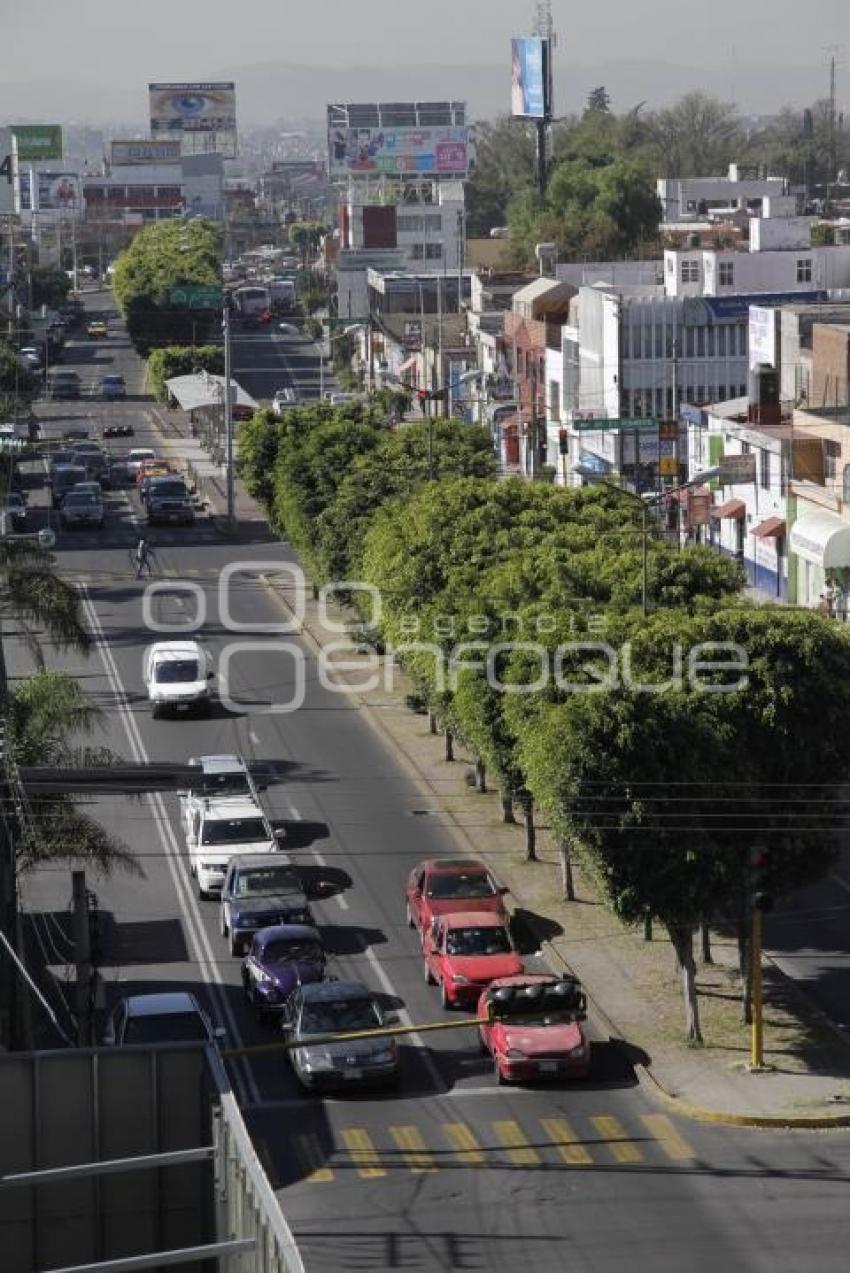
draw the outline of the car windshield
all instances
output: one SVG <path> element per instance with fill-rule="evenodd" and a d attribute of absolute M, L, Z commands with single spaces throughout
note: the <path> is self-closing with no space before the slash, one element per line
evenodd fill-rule
<path fill-rule="evenodd" d="M 237 896 L 257 896 L 270 895 L 281 892 L 301 891 L 301 883 L 296 871 L 291 867 L 284 865 L 276 865 L 265 868 L 254 868 L 238 871 L 234 891 Z M 263 838 L 265 834 L 261 823 L 257 822 L 260 832 L 252 838 Z"/>
<path fill-rule="evenodd" d="M 496 895 L 496 889 L 492 879 L 486 872 L 458 872 L 440 873 L 430 877 L 427 888 L 427 897 L 439 899 L 460 898 L 481 898 Z"/>
<path fill-rule="evenodd" d="M 318 942 L 306 940 L 292 940 L 288 941 L 278 940 L 267 943 L 264 949 L 262 957 L 264 963 L 271 964 L 298 962 L 321 962 L 323 957 L 322 947 Z"/>
<path fill-rule="evenodd" d="M 187 493 L 186 487 L 182 481 L 178 480 L 174 481 L 159 481 L 151 487 L 151 497 L 182 498 L 186 497 Z"/>
<path fill-rule="evenodd" d="M 83 507 L 94 506 L 99 502 L 93 493 L 71 491 L 65 501 L 66 507 L 74 506 Z"/>
<path fill-rule="evenodd" d="M 200 678 L 198 660 L 193 658 L 175 659 L 157 663 L 155 677 L 157 683 L 163 684 L 187 682 L 195 682 Z"/>
<path fill-rule="evenodd" d="M 374 1028 L 383 1024 L 380 1011 L 375 1001 L 369 998 L 358 998 L 334 1001 L 307 1003 L 303 1006 L 300 1023 L 300 1035 L 305 1035 L 351 1031 Z"/>
<path fill-rule="evenodd" d="M 201 842 L 206 845 L 235 844 L 265 841 L 269 838 L 262 818 L 211 819 L 205 822 Z"/>
<path fill-rule="evenodd" d="M 119 376 L 109 376 L 103 378 L 102 385 L 109 387 L 121 387 L 124 383 L 123 377 Z"/>
<path fill-rule="evenodd" d="M 251 794 L 247 776 L 243 771 L 204 774 L 200 789 L 201 793 L 206 796 L 223 795 L 234 795 Z"/>
<path fill-rule="evenodd" d="M 197 1013 L 179 1013 L 130 1017 L 124 1030 L 124 1042 L 128 1044 L 151 1044 L 161 1042 L 208 1041 L 208 1035 L 203 1022 Z"/>
<path fill-rule="evenodd" d="M 500 1019 L 521 1021 L 523 1025 L 551 1026 L 568 1024 L 576 1019 L 576 1014 L 581 1006 L 578 990 L 573 991 L 563 986 L 538 986 L 532 987 L 510 987 L 494 992 L 493 998 L 497 1006 L 497 1014 Z"/>
<path fill-rule="evenodd" d="M 493 955 L 509 953 L 511 949 L 509 938 L 505 930 L 500 927 L 469 927 L 452 929 L 446 935 L 446 950 L 449 955 L 464 956 Z"/>

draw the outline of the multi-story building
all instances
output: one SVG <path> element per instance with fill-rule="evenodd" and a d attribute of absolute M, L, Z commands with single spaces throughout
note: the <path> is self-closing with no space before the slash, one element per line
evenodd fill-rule
<path fill-rule="evenodd" d="M 570 303 L 577 291 L 571 284 L 545 277 L 540 277 L 514 293 L 511 310 L 504 315 L 504 339 L 507 370 L 513 379 L 517 405 L 515 415 L 504 414 L 501 423 L 502 462 L 509 468 L 519 467 L 527 476 L 537 476 L 543 464 L 555 457 L 548 454 L 547 408 L 550 386 L 550 355 L 554 354 L 559 361 L 563 355 L 562 329 L 569 320 Z"/>
<path fill-rule="evenodd" d="M 183 213 L 222 219 L 224 212 L 224 181 L 222 156 L 215 154 L 184 155 L 161 161 L 127 159 L 124 150 L 114 151 L 117 160 L 106 165 L 103 175 L 83 180 L 83 193 L 87 219 L 101 222 L 142 223 L 170 218 Z M 151 143 L 160 147 L 166 143 Z M 131 143 L 119 143 L 126 147 Z"/>
<path fill-rule="evenodd" d="M 782 209 L 793 213 L 796 209 L 796 199 L 788 195 L 786 180 L 778 177 L 756 178 L 742 178 L 737 164 L 731 164 L 725 177 L 658 179 L 657 193 L 662 206 L 664 223 L 677 223 L 701 220 L 715 212 L 760 209 L 766 200 L 771 200 L 774 215 L 783 215 Z"/>

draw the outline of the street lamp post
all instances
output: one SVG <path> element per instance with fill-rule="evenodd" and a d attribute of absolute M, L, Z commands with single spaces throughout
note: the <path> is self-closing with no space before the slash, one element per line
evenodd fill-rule
<path fill-rule="evenodd" d="M 587 465 L 580 464 L 573 466 L 573 472 L 589 482 L 607 487 L 635 503 L 641 504 L 642 512 L 642 569 L 641 592 L 642 612 L 645 618 L 648 614 L 648 554 L 649 510 L 657 505 L 670 495 L 702 484 L 717 476 L 720 470 L 718 465 L 699 472 L 686 482 L 670 488 L 660 494 L 645 499 L 635 492 L 603 478 Z"/>

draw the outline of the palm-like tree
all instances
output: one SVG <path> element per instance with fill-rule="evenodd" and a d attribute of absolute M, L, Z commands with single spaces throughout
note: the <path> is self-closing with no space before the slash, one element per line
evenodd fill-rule
<path fill-rule="evenodd" d="M 82 620 L 80 598 L 75 588 L 55 574 L 53 557 L 32 538 L 5 538 L 0 539 L 0 622 L 3 634 L 11 634 L 10 620 L 19 624 L 15 633 L 25 641 L 39 667 L 44 667 L 43 642 L 44 635 L 55 646 L 64 649 L 72 647 L 87 654 L 91 648 L 91 638 Z M 5 667 L 0 674 L 5 686 Z"/>

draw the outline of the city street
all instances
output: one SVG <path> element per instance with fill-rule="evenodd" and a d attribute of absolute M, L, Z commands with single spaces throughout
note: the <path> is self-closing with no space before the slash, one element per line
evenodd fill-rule
<path fill-rule="evenodd" d="M 326 1098 L 301 1095 L 281 1053 L 231 1060 L 230 1074 L 257 1148 L 312 1273 L 349 1269 L 582 1271 L 795 1273 L 803 1263 L 825 1272 L 846 1268 L 850 1135 L 759 1132 L 687 1122 L 648 1103 L 618 1045 L 596 1034 L 595 1060 L 589 1081 L 540 1089 L 499 1089 L 473 1031 L 459 1030 L 402 1040 L 402 1087 L 393 1095 L 355 1094 Z M 104 714 L 93 743 L 109 746 L 129 760 L 184 762 L 203 753 L 240 752 L 268 784 L 264 799 L 271 820 L 286 829 L 285 851 L 309 876 L 331 882 L 335 894 L 313 905 L 335 975 L 368 983 L 404 1024 L 441 1019 L 438 993 L 425 984 L 418 938 L 404 923 L 404 884 L 411 867 L 424 857 L 457 853 L 452 832 L 359 712 L 355 699 L 323 683 L 314 652 L 286 629 L 274 572 L 293 563 L 288 547 L 272 539 L 230 543 L 202 516 L 193 527 L 155 531 L 156 567 L 145 614 L 147 582 L 134 579 L 129 555 L 141 525 L 136 495 L 110 492 L 105 531 L 60 533 L 55 555 L 61 575 L 80 584 L 95 647 L 90 658 L 50 652 L 50 662 L 77 675 Z M 135 851 L 145 878 L 88 879 L 98 898 L 109 1006 L 128 991 L 190 987 L 201 996 L 232 1047 L 271 1042 L 274 1030 L 258 1023 L 242 995 L 239 962 L 228 954 L 214 901 L 199 902 L 188 870 L 173 794 L 132 800 L 116 795 L 93 800 L 96 816 Z M 226 656 L 236 712 L 215 703 L 210 719 L 153 720 L 144 693 L 141 662 L 155 623 L 188 632 L 199 604 L 207 611 L 200 634 L 219 667 Z M 128 402 L 38 403 L 37 412 L 50 438 L 79 420 L 133 423 L 134 439 L 110 444 L 115 452 L 158 442 L 140 370 L 106 291 L 86 294 L 88 316 L 109 317 L 106 341 L 70 340 L 65 361 L 87 380 L 110 369 L 125 374 Z M 317 346 L 247 333 L 234 341 L 233 374 L 254 397 L 267 398 L 290 382 L 304 398 L 319 394 Z M 24 907 L 34 913 L 33 936 L 61 977 L 68 955 L 69 869 L 43 869 L 23 881 Z M 32 474 L 33 529 L 50 521 L 40 474 Z M 6 641 L 10 679 L 25 676 L 31 663 L 20 643 Z M 304 705 L 286 711 L 303 675 Z M 225 586 L 220 572 L 241 562 Z M 47 1030 L 42 1046 L 59 1043 Z"/>

